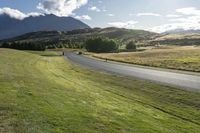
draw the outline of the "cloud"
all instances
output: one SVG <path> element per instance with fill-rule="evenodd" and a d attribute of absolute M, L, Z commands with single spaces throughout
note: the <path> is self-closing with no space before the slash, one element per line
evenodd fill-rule
<path fill-rule="evenodd" d="M 87 15 L 84 15 L 80 16 L 75 16 L 76 19 L 83 20 L 91 20 L 93 19 L 89 16 Z"/>
<path fill-rule="evenodd" d="M 149 29 L 146 30 L 148 30 L 159 33 L 163 33 L 164 32 L 178 29 L 189 30 L 196 30 L 200 29 L 200 25 L 197 21 L 196 23 L 177 23 L 167 24 L 159 26 L 154 27 Z"/>
<path fill-rule="evenodd" d="M 162 33 L 163 32 L 179 29 L 186 30 L 199 30 L 200 28 L 200 10 L 199 10 L 194 7 L 187 7 L 189 8 L 184 8 L 176 9 L 176 12 L 180 14 L 178 18 L 172 18 L 167 21 L 173 22 L 171 23 L 162 25 L 153 27 L 154 28 L 147 29 L 154 32 Z"/>
<path fill-rule="evenodd" d="M 5 8 L 0 8 L 0 13 L 1 15 L 4 14 L 8 15 L 13 18 L 22 20 L 23 19 L 27 16 L 26 15 L 18 10 L 9 8 L 7 7 L 3 7 Z"/>
<path fill-rule="evenodd" d="M 100 12 L 101 10 L 95 6 L 93 6 L 88 9 L 92 11 Z"/>
<path fill-rule="evenodd" d="M 122 28 L 126 28 L 131 29 L 135 28 L 135 24 L 139 23 L 136 21 L 128 21 L 126 22 L 111 22 L 107 24 L 114 27 Z"/>
<path fill-rule="evenodd" d="M 200 10 L 199 10 L 194 7 L 189 7 L 185 8 L 175 9 L 177 10 L 175 11 L 184 15 L 198 15 L 199 17 L 200 13 Z"/>
<path fill-rule="evenodd" d="M 5 14 L 11 17 L 12 18 L 13 18 L 17 19 L 22 20 L 27 17 L 32 16 L 34 17 L 37 16 L 45 15 L 40 13 L 34 12 L 28 13 L 26 14 L 16 9 L 12 9 L 8 7 L 3 7 L 5 8 L 0 8 L 0 15 Z"/>
<path fill-rule="evenodd" d="M 104 12 L 107 12 L 107 10 L 105 9 L 101 10 Z"/>
<path fill-rule="evenodd" d="M 102 4 L 104 2 L 101 0 L 99 0 L 98 3 Z"/>
<path fill-rule="evenodd" d="M 88 0 L 45 0 L 44 2 L 40 2 L 37 7 L 39 9 L 44 11 L 49 14 L 53 14 L 59 16 L 68 16 L 74 13 L 73 12 L 73 11 L 87 4 L 88 2 Z"/>
<path fill-rule="evenodd" d="M 176 18 L 181 17 L 181 15 L 173 14 L 169 14 L 165 16 L 168 18 Z"/>
<path fill-rule="evenodd" d="M 36 12 L 30 12 L 32 13 L 27 13 L 26 15 L 27 17 L 31 16 L 35 17 L 40 16 L 44 16 L 44 14 Z"/>
<path fill-rule="evenodd" d="M 105 14 L 110 17 L 114 17 L 116 15 L 112 14 Z"/>
<path fill-rule="evenodd" d="M 139 17 L 142 16 L 151 16 L 160 17 L 162 15 L 155 13 L 139 13 L 135 15 Z"/>

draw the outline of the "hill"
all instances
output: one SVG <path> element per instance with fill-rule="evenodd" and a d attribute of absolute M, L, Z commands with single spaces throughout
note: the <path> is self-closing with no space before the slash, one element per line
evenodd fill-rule
<path fill-rule="evenodd" d="M 34 16 L 36 17 L 31 16 L 23 19 L 24 20 L 19 20 L 11 17 L 5 14 L 1 15 L 0 16 L 0 39 L 5 39 L 14 37 L 27 33 L 31 32 L 44 31 L 53 31 L 51 30 L 60 31 L 69 31 L 77 29 L 80 29 L 89 28 L 89 26 L 82 22 L 71 17 L 59 17 L 51 14 L 42 16 Z"/>
<path fill-rule="evenodd" d="M 161 34 L 187 34 L 196 33 L 200 33 L 200 30 L 192 30 L 194 29 L 188 30 L 180 29 L 177 29 L 173 30 L 167 31 Z"/>
<path fill-rule="evenodd" d="M 16 37 L 11 39 L 4 40 L 4 41 L 11 42 L 15 41 L 20 42 L 34 42 L 47 43 L 47 45 L 54 45 L 58 46 L 59 45 L 63 45 L 66 47 L 70 47 L 71 45 L 79 47 L 81 45 L 82 47 L 83 42 L 89 38 L 102 36 L 117 40 L 123 44 L 133 40 L 134 41 L 136 41 L 142 43 L 148 40 L 151 40 L 157 36 L 159 35 L 156 33 L 146 31 L 142 30 L 134 30 L 119 28 L 109 27 L 111 28 L 106 28 L 102 29 L 100 28 L 96 28 L 90 29 L 92 28 L 81 29 L 64 32 L 56 31 L 44 31 L 28 33 L 21 36 Z"/>
<path fill-rule="evenodd" d="M 181 33 L 183 34 L 172 34 L 162 35 L 159 37 L 158 37 L 150 42 L 152 44 L 170 45 L 178 45 L 182 46 L 187 45 L 187 46 L 194 45 L 200 45 L 200 33 L 183 33 L 185 34 Z"/>
<path fill-rule="evenodd" d="M 141 80 L 101 73 L 89 70 L 70 63 L 70 62 L 57 54 L 50 52 L 33 52 L 29 53 L 21 51 L 6 49 L 0 49 L 0 118 L 0 132 L 5 133 L 13 132 L 20 133 L 58 132 L 93 133 L 112 132 L 119 133 L 123 132 L 130 133 L 137 132 L 160 133 L 166 133 L 173 132 L 180 133 L 187 132 L 198 133 L 200 126 L 200 119 L 199 104 L 200 98 L 199 93 L 179 89 L 165 85 L 164 86 Z M 41 56 L 37 54 L 46 55 Z"/>

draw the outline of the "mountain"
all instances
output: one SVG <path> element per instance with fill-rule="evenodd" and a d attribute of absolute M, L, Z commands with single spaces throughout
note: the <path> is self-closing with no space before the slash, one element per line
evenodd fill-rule
<path fill-rule="evenodd" d="M 189 30 L 180 29 L 177 29 L 173 30 L 167 31 L 161 34 L 187 34 L 196 33 L 200 33 L 200 30 L 191 30 L 193 29 Z"/>
<path fill-rule="evenodd" d="M 77 29 L 91 28 L 89 26 L 82 22 L 71 17 L 59 17 L 51 14 L 42 16 L 32 17 L 32 16 L 22 19 L 24 20 L 19 20 L 11 17 L 5 14 L 1 15 L 0 16 L 0 39 L 5 39 L 14 37 L 27 33 L 31 32 L 44 31 L 69 31 Z"/>

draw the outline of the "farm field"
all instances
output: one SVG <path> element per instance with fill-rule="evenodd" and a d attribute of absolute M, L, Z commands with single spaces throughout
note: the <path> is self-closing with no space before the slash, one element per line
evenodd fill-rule
<path fill-rule="evenodd" d="M 28 52 L 6 49 L 0 49 L 0 132 L 26 132 L 30 133 L 51 132 L 85 132 L 89 133 L 102 132 L 126 132 L 161 133 L 178 133 L 189 132 L 198 133 L 200 128 L 200 93 L 157 84 L 141 80 L 98 72 L 77 66 L 61 56 L 60 53 L 52 52 Z"/>
<path fill-rule="evenodd" d="M 136 52 L 118 53 L 98 54 L 89 53 L 94 57 L 95 57 L 103 59 L 108 59 L 113 61 L 117 61 L 126 63 L 142 65 L 147 66 L 164 68 L 181 70 L 197 72 L 200 72 L 200 47 L 186 46 L 182 46 L 184 47 L 168 47 L 160 49 L 149 49 L 145 51 L 141 52 Z"/>

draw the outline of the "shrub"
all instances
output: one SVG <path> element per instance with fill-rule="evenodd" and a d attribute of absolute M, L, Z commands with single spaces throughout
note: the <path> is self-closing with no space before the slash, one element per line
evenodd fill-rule
<path fill-rule="evenodd" d="M 136 50 L 137 49 L 136 44 L 132 41 L 130 42 L 126 45 L 126 49 L 129 50 Z"/>
<path fill-rule="evenodd" d="M 118 50 L 118 44 L 113 40 L 107 38 L 103 38 L 99 37 L 98 38 L 88 39 L 85 43 L 85 47 L 88 52 L 94 52 L 101 53 L 114 52 Z"/>

